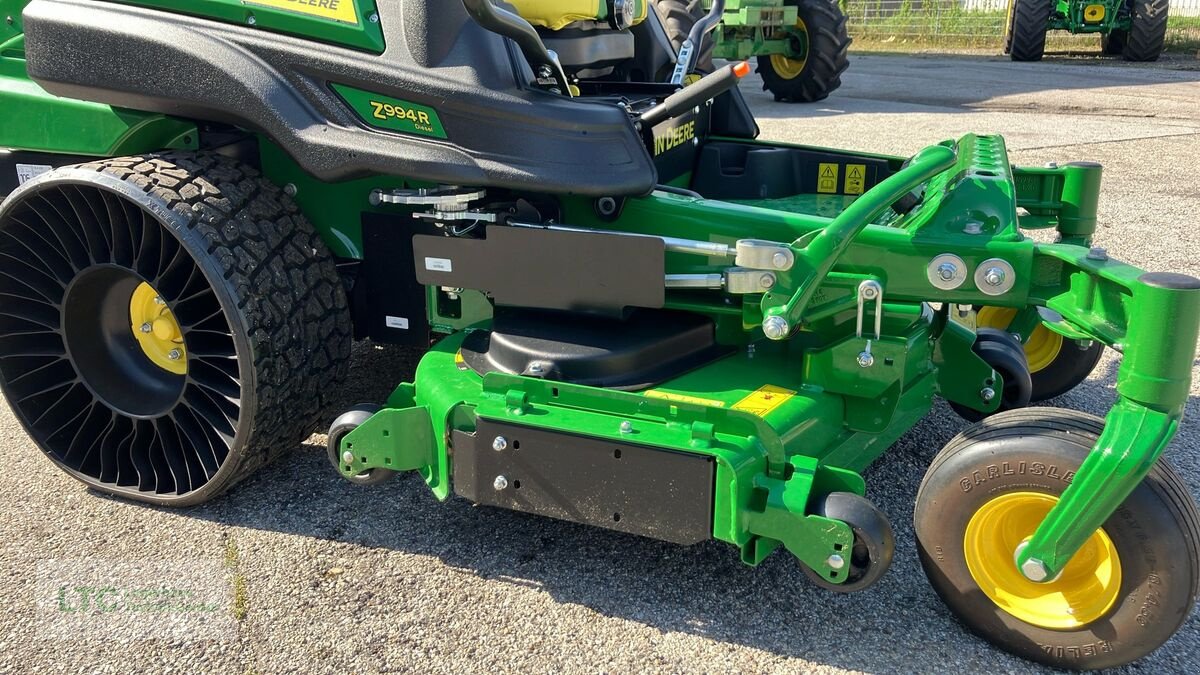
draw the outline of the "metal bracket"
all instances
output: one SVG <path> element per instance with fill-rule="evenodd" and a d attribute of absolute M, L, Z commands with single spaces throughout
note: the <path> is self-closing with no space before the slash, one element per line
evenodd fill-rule
<path fill-rule="evenodd" d="M 867 302 L 874 302 L 874 340 L 878 341 L 882 338 L 883 289 L 877 281 L 869 280 L 863 282 L 859 285 L 857 298 L 856 337 L 861 339 L 863 335 L 863 327 L 865 315 L 865 307 Z M 874 365 L 874 357 L 872 353 L 872 340 L 868 338 L 864 351 L 859 354 L 857 360 L 860 367 L 868 368 Z"/>

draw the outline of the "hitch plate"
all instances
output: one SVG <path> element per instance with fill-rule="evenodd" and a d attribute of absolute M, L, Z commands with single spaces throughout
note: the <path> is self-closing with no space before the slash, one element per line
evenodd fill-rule
<path fill-rule="evenodd" d="M 557 518 L 686 545 L 711 539 L 715 466 L 713 458 L 554 431 L 542 430 L 479 418 L 476 434 L 453 431 L 455 493 L 476 503 Z"/>

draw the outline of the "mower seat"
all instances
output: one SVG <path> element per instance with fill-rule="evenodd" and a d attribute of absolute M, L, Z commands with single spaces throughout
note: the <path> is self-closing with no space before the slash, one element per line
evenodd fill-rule
<path fill-rule="evenodd" d="M 635 54 L 635 38 L 628 29 L 644 21 L 649 11 L 649 0 L 507 0 L 520 15 L 536 27 L 548 49 L 554 51 L 565 69 L 582 77 L 602 76 L 618 63 L 633 58 Z"/>

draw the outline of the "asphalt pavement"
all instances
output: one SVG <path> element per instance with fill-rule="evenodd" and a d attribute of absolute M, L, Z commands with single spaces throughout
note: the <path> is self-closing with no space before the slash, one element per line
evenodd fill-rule
<path fill-rule="evenodd" d="M 23 433 L 6 406 L 0 410 L 0 672 L 600 672 L 1031 672 L 1035 666 L 1001 653 L 959 626 L 927 585 L 916 556 L 910 516 L 917 486 L 932 457 L 964 424 L 941 403 L 868 472 L 868 494 L 895 524 L 896 560 L 884 580 L 860 595 L 834 595 L 807 584 L 796 562 L 779 553 L 755 570 L 742 565 L 734 548 L 717 542 L 686 548 L 587 527 L 471 505 L 459 499 L 439 504 L 414 475 L 374 488 L 356 487 L 338 478 L 327 464 L 320 435 L 213 503 L 186 510 L 156 509 L 96 495 L 53 467 Z M 743 85 L 766 138 L 903 155 L 971 131 L 1005 134 L 1013 162 L 1027 164 L 1093 159 L 1106 165 L 1099 242 L 1113 255 L 1149 269 L 1200 273 L 1200 62 L 1178 59 L 1163 66 L 1135 67 L 1090 59 L 1056 59 L 1025 65 L 994 58 L 855 55 L 841 90 L 819 105 L 775 104 L 752 77 Z M 113 616 L 107 625 L 72 623 L 63 610 L 78 607 L 82 596 L 47 598 L 48 583 L 90 565 L 98 575 L 124 564 L 119 592 L 164 583 L 209 585 L 219 599 L 213 614 Z M 417 353 L 363 343 L 356 349 L 353 381 L 342 395 L 347 405 L 381 399 L 396 382 L 409 378 Z M 1195 613 L 1172 641 L 1128 671 L 1194 672 L 1200 652 L 1200 618 Z M 1189 420 L 1167 452 L 1193 491 L 1200 494 L 1200 387 L 1193 386 Z M 1101 415 L 1113 401 L 1116 361 L 1110 352 L 1090 380 L 1055 403 Z M 210 569 L 204 578 L 190 579 L 180 569 Z"/>

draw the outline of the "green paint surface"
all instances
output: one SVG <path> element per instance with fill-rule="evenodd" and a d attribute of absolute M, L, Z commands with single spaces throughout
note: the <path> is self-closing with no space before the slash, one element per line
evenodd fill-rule
<path fill-rule="evenodd" d="M 445 139 L 447 135 L 436 111 L 432 108 L 400 99 L 393 98 L 339 84 L 335 83 L 330 85 L 368 126 L 395 132 Z"/>

